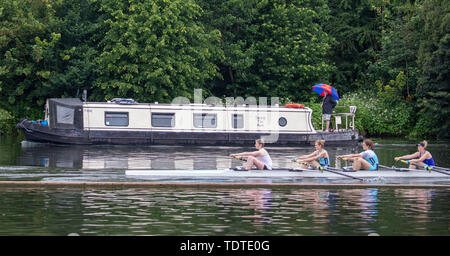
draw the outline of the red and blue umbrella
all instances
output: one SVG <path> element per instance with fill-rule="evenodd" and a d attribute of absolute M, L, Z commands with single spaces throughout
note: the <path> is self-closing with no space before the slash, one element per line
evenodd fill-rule
<path fill-rule="evenodd" d="M 325 96 L 325 93 L 323 92 L 327 91 L 335 100 L 339 100 L 339 97 L 337 92 L 332 86 L 325 84 L 317 84 L 312 87 L 312 90 L 316 92 L 321 96 Z"/>

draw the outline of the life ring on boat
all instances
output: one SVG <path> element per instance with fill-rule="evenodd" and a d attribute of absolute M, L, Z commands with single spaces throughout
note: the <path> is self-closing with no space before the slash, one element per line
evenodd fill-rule
<path fill-rule="evenodd" d="M 284 107 L 291 108 L 304 108 L 304 104 L 288 103 L 284 105 L 286 106 Z"/>

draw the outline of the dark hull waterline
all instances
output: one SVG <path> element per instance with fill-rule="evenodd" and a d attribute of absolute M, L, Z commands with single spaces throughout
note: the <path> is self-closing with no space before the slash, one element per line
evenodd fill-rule
<path fill-rule="evenodd" d="M 255 139 L 271 135 L 267 133 L 220 132 L 200 132 L 144 131 L 127 131 L 113 130 L 109 131 L 68 129 L 51 128 L 48 126 L 30 122 L 31 121 L 25 119 L 17 124 L 17 128 L 22 131 L 27 141 L 51 143 L 64 144 L 86 145 L 99 144 L 107 144 L 128 145 L 132 144 L 141 145 L 208 145 L 243 146 L 254 143 Z M 279 133 L 277 142 L 270 143 L 270 146 L 292 146 L 309 145 L 314 144 L 315 140 L 323 139 L 327 141 L 327 145 L 331 145 L 354 144 L 362 140 L 362 136 L 360 136 L 356 130 L 348 130 L 344 131 L 334 132 L 301 133 L 297 134 L 293 133 Z"/>

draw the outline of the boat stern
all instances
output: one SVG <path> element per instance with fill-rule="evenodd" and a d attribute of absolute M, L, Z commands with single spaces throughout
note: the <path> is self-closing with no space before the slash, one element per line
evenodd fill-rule
<path fill-rule="evenodd" d="M 81 130 L 73 129 L 64 129 L 50 128 L 46 121 L 38 121 L 30 120 L 25 118 L 20 121 L 16 126 L 17 129 L 21 130 L 24 135 L 26 140 L 36 142 L 52 143 L 73 144 L 91 144 L 88 139 L 87 134 Z"/>

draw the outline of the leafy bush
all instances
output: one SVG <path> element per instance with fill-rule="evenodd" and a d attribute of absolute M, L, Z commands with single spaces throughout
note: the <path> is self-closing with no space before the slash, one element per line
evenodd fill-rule
<path fill-rule="evenodd" d="M 316 130 L 320 130 L 322 127 L 322 112 L 321 103 L 317 103 L 312 100 L 309 101 L 311 102 L 306 103 L 305 106 L 311 108 L 313 112 L 312 115 L 312 122 L 313 126 Z"/>
<path fill-rule="evenodd" d="M 418 119 L 413 128 L 411 133 L 409 135 L 410 138 L 427 138 L 436 137 L 436 133 L 439 131 L 436 131 L 436 127 L 439 127 L 438 121 L 425 115 L 418 115 Z"/>
<path fill-rule="evenodd" d="M 1 109 L 0 110 L 0 135 L 5 134 L 15 134 L 16 131 L 15 126 L 15 120 L 10 113 L 5 110 Z"/>
<path fill-rule="evenodd" d="M 411 105 L 403 101 L 393 101 L 378 97 L 375 93 L 365 92 L 358 92 L 345 95 L 340 101 L 338 105 L 357 106 L 355 122 L 355 126 L 362 134 L 377 135 L 405 136 L 409 134 L 414 116 L 413 109 Z"/>

